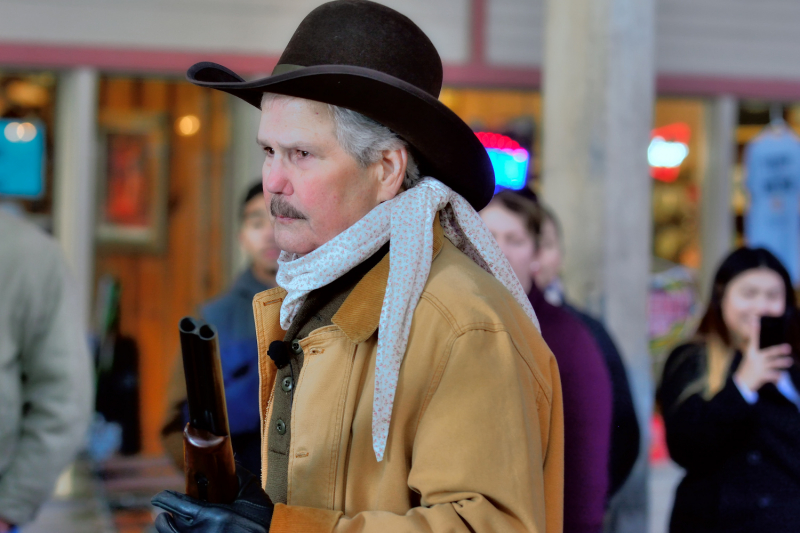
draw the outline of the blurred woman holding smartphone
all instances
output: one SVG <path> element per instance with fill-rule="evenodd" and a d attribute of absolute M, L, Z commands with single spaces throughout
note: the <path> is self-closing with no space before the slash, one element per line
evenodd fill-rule
<path fill-rule="evenodd" d="M 670 525 L 670 533 L 781 531 L 800 532 L 800 370 L 794 363 L 792 349 L 786 341 L 789 331 L 773 335 L 778 343 L 760 342 L 762 317 L 790 317 L 795 311 L 795 297 L 787 271 L 774 255 L 764 249 L 739 248 L 726 258 L 716 273 L 710 300 L 695 339 L 674 349 L 666 362 L 658 395 L 665 422 L 668 448 L 673 459 L 687 470 L 677 490 Z"/>

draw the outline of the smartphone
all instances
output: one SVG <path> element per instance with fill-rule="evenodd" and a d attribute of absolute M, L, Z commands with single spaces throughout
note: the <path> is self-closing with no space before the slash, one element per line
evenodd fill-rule
<path fill-rule="evenodd" d="M 785 316 L 762 316 L 760 320 L 761 325 L 760 334 L 759 345 L 761 349 L 781 344 L 787 343 L 789 338 L 788 331 L 788 323 Z"/>
<path fill-rule="evenodd" d="M 760 348 L 764 348 L 781 344 L 788 343 L 792 349 L 792 355 L 795 361 L 795 364 L 800 365 L 800 313 L 796 310 L 791 310 L 781 317 L 767 316 L 761 317 L 761 329 L 759 343 Z"/>

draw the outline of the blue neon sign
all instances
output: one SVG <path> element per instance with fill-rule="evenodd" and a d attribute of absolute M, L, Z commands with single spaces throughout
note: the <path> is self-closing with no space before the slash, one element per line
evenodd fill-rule
<path fill-rule="evenodd" d="M 502 189 L 520 190 L 526 186 L 530 159 L 530 155 L 528 151 L 521 147 L 519 143 L 504 135 L 490 132 L 476 132 L 477 136 L 488 153 L 495 175 L 495 193 Z"/>
<path fill-rule="evenodd" d="M 506 149 L 488 148 L 487 150 L 494 170 L 496 183 L 495 187 L 496 191 L 502 188 L 509 189 L 519 190 L 525 187 L 527 181 L 529 161 L 529 155 L 527 151 L 521 148 L 517 149 Z"/>

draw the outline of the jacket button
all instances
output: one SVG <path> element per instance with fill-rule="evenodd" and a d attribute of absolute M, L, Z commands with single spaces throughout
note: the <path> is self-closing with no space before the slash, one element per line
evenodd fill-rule
<path fill-rule="evenodd" d="M 771 497 L 767 495 L 768 496 L 763 496 L 759 498 L 757 503 L 759 508 L 763 508 L 762 509 L 766 508 L 770 506 L 772 502 L 772 498 Z"/>
<path fill-rule="evenodd" d="M 300 355 L 303 351 L 298 340 L 294 339 L 291 343 L 291 347 L 293 351 L 296 355 Z"/>
<path fill-rule="evenodd" d="M 283 391 L 285 392 L 289 392 L 292 390 L 293 386 L 293 381 L 291 377 L 287 375 L 282 381 L 281 386 Z"/>
<path fill-rule="evenodd" d="M 286 426 L 285 422 L 281 419 L 278 419 L 276 425 L 276 430 L 278 434 L 283 435 L 286 433 Z"/>
<path fill-rule="evenodd" d="M 748 464 L 753 465 L 759 465 L 761 462 L 761 453 L 758 451 L 752 451 L 747 454 L 747 460 Z"/>

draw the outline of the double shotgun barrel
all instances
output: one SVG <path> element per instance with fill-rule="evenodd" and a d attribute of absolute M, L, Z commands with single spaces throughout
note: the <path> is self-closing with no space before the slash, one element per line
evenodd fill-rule
<path fill-rule="evenodd" d="M 184 317 L 179 323 L 179 328 L 183 363 L 186 382 L 189 419 L 184 431 L 184 463 L 186 478 L 186 494 L 194 498 L 213 503 L 232 503 L 238 494 L 238 481 L 231 442 L 217 332 L 213 326 L 191 317 Z"/>

